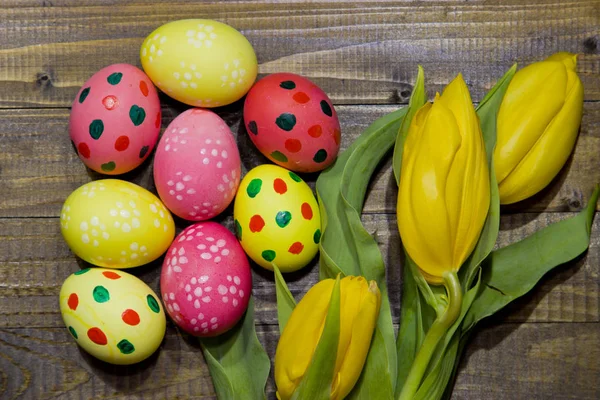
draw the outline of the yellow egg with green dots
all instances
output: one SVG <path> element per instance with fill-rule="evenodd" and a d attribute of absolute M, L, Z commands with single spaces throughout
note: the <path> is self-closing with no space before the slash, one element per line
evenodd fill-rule
<path fill-rule="evenodd" d="M 125 272 L 101 268 L 88 268 L 76 272 L 68 277 L 62 285 L 59 296 L 60 311 L 64 322 L 71 336 L 86 352 L 99 359 L 112 364 L 127 365 L 139 362 L 149 357 L 158 349 L 164 337 L 166 329 L 166 320 L 164 311 L 158 297 L 148 285 L 135 276 Z"/>
<path fill-rule="evenodd" d="M 158 88 L 174 99 L 192 106 L 207 108 L 227 105 L 240 99 L 248 92 L 256 79 L 258 67 L 255 53 L 251 44 L 239 31 L 228 25 L 217 21 L 205 19 L 187 19 L 174 21 L 160 26 L 145 39 L 140 50 L 141 63 L 145 72 Z"/>
<path fill-rule="evenodd" d="M 256 167 L 249 171 L 241 181 L 234 203 L 234 219 L 236 234 L 246 254 L 255 262 L 264 268 L 272 270 L 274 264 L 283 272 L 295 271 L 307 265 L 317 255 L 321 232 L 320 214 L 317 201 L 310 187 L 295 173 L 278 166 L 268 164 Z"/>

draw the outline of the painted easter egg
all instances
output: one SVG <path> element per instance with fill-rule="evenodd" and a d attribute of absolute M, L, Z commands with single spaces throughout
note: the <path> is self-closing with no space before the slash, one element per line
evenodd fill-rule
<path fill-rule="evenodd" d="M 251 44 L 241 33 L 230 26 L 220 22 L 206 19 L 189 19 L 170 22 L 159 27 L 145 39 L 140 50 L 141 62 L 144 70 L 156 85 L 169 96 L 186 104 L 199 107 L 214 107 L 226 105 L 236 101 L 246 94 L 256 79 L 258 66 L 256 56 Z"/>
<path fill-rule="evenodd" d="M 205 337 L 218 335 L 232 328 L 239 320 L 246 310 L 251 293 L 252 281 L 249 263 L 247 257 L 233 234 L 220 224 L 213 222 L 201 222 L 188 227 L 177 237 L 168 251 L 163 264 L 161 276 L 161 291 L 163 300 L 168 313 L 178 326 L 192 335 Z"/>
<path fill-rule="evenodd" d="M 69 121 L 69 134 L 80 158 L 86 166 L 98 172 L 111 175 L 121 174 L 132 170 L 141 164 L 150 154 L 158 139 L 161 123 L 161 111 L 157 92 L 151 81 L 140 69 L 128 64 L 115 64 L 102 69 L 96 73 L 82 86 L 73 103 Z"/>
<path fill-rule="evenodd" d="M 237 237 L 246 253 L 251 259 L 264 268 L 271 270 L 273 262 L 283 272 L 295 271 L 307 265 L 316 255 L 321 235 L 320 215 L 317 201 L 310 188 L 299 176 L 292 172 L 276 165 L 260 165 L 247 173 L 241 182 L 234 204 L 234 217 Z"/>
<path fill-rule="evenodd" d="M 79 346 L 93 356 L 108 363 L 126 365 L 139 362 L 147 358 L 157 350 L 164 338 L 166 327 L 166 318 L 158 298 L 151 288 L 138 278 L 126 272 L 100 268 L 87 268 L 74 273 L 65 280 L 60 291 L 60 310 L 66 327 Z"/>
<path fill-rule="evenodd" d="M 322 170 L 331 164 L 336 158 L 339 150 L 341 134 L 339 121 L 335 109 L 325 92 L 309 80 L 299 75 L 288 73 L 276 73 L 267 76 L 256 83 L 246 97 L 244 108 L 244 121 L 249 136 L 260 152 L 276 164 L 297 172 L 313 172 Z"/>
<path fill-rule="evenodd" d="M 63 205 L 60 218 L 62 235 L 73 252 L 82 259 L 97 266 L 113 268 L 128 268 L 143 265 L 156 259 L 164 253 L 172 242 L 175 232 L 174 222 L 170 213 L 157 197 L 145 189 L 130 182 L 113 179 L 107 179 L 90 182 L 83 185 L 70 194 Z"/>
<path fill-rule="evenodd" d="M 173 213 L 186 220 L 199 221 L 213 218 L 227 208 L 235 196 L 239 183 L 241 171 L 240 155 L 234 138 L 227 124 L 216 114 L 208 110 L 196 109 L 189 109 L 174 119 L 164 133 L 157 148 L 154 160 L 154 180 L 159 195 L 163 202 Z"/>

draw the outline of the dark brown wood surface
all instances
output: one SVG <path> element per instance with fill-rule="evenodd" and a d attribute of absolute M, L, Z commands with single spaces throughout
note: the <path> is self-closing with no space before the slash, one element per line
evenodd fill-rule
<path fill-rule="evenodd" d="M 101 176 L 86 169 L 71 147 L 67 130 L 69 107 L 79 87 L 97 70 L 112 63 L 125 62 L 140 66 L 137 52 L 145 36 L 165 22 L 185 18 L 213 18 L 233 25 L 248 37 L 258 55 L 260 74 L 289 71 L 310 77 L 329 94 L 340 116 L 344 149 L 375 119 L 408 101 L 419 64 L 424 66 L 429 95 L 441 90 L 458 72 L 462 72 L 476 102 L 514 62 L 524 65 L 561 50 L 580 54 L 578 68 L 585 90 L 584 116 L 575 152 L 561 173 L 540 195 L 503 210 L 498 247 L 512 243 L 551 223 L 571 216 L 584 206 L 595 185 L 600 182 L 600 1 L 374 1 L 352 2 L 334 1 L 226 2 L 138 0 L 2 0 L 0 8 L 0 398 L 49 399 L 129 398 L 134 399 L 215 399 L 210 376 L 197 342 L 181 335 L 170 322 L 164 343 L 154 356 L 137 366 L 117 367 L 101 363 L 80 350 L 64 328 L 58 307 L 58 292 L 64 279 L 80 266 L 61 237 L 58 216 L 61 205 L 72 189 Z M 548 274 L 533 291 L 479 327 L 463 358 L 452 397 L 458 399 L 600 399 L 600 218 L 595 220 L 589 252 Z M 387 265 L 394 320 L 399 319 L 401 247 L 394 214 L 397 193 L 388 161 L 379 169 L 370 188 L 363 215 L 364 226 L 378 239 Z M 273 276 L 255 266 L 253 270 L 257 332 L 271 357 L 278 338 Z M 216 110 L 236 133 L 245 171 L 267 161 L 251 144 L 241 123 L 242 103 Z M 297 299 L 318 279 L 316 262 L 300 272 L 285 277 Z M 130 271 L 158 290 L 161 259 Z M 153 190 L 151 158 L 140 168 L 121 177 Z M 163 96 L 163 128 L 186 107 Z M 231 228 L 231 211 L 217 220 Z"/>

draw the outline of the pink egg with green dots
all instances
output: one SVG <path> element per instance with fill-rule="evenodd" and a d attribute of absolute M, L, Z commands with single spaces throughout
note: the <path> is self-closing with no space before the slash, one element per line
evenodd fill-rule
<path fill-rule="evenodd" d="M 157 91 L 149 78 L 137 67 L 127 64 L 115 64 L 104 68 L 97 72 L 82 86 L 73 103 L 69 121 L 69 131 L 70 137 L 79 157 L 87 167 L 104 174 L 115 175 L 128 172 L 139 166 L 150 154 L 157 142 L 161 124 L 161 110 Z"/>
<path fill-rule="evenodd" d="M 230 330 L 240 319 L 248 306 L 252 285 L 251 271 L 248 259 L 236 238 L 226 227 L 214 222 L 201 222 L 188 227 L 175 239 L 165 257 L 162 268 L 160 285 L 162 297 L 168 314 L 179 327 L 191 335 L 204 337 L 216 336 Z"/>
<path fill-rule="evenodd" d="M 160 198 L 173 213 L 184 219 L 192 221 L 203 221 L 214 217 L 226 209 L 235 196 L 240 181 L 241 161 L 235 138 L 225 121 L 211 111 L 196 108 L 187 110 L 174 119 L 165 131 L 158 145 L 154 159 L 154 180 Z"/>
<path fill-rule="evenodd" d="M 250 138 L 261 153 L 280 166 L 296 172 L 314 172 L 322 170 L 331 164 L 336 159 L 340 145 L 341 134 L 339 120 L 331 101 L 323 90 L 306 78 L 292 73 L 275 73 L 259 80 L 248 93 L 244 106 L 244 122 Z"/>

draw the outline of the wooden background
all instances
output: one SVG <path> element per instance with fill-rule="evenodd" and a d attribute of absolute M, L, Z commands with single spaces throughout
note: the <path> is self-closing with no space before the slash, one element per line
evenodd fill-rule
<path fill-rule="evenodd" d="M 500 247 L 581 210 L 600 176 L 600 1 L 362 1 L 256 1 L 225 2 L 138 0 L 1 0 L 0 5 L 0 399 L 178 398 L 214 399 L 210 376 L 197 343 L 184 337 L 171 325 L 159 353 L 135 367 L 114 367 L 100 362 L 80 351 L 63 326 L 58 307 L 58 293 L 64 278 L 81 267 L 60 236 L 59 209 L 70 192 L 82 184 L 101 176 L 86 169 L 72 149 L 67 132 L 70 105 L 81 84 L 104 65 L 125 62 L 140 66 L 138 55 L 143 38 L 161 24 L 178 19 L 198 17 L 221 20 L 239 29 L 255 47 L 262 74 L 283 71 L 304 74 L 328 92 L 341 118 L 344 149 L 372 121 L 408 101 L 418 64 L 424 65 L 430 97 L 462 71 L 476 102 L 515 61 L 523 65 L 543 58 L 558 50 L 580 53 L 578 71 L 585 87 L 585 104 L 581 132 L 574 155 L 549 187 L 534 198 L 502 210 Z M 591 245 L 587 254 L 547 275 L 534 291 L 479 328 L 468 347 L 454 390 L 453 399 L 600 399 L 600 218 L 596 218 Z M 372 186 L 364 210 L 364 224 L 378 238 L 388 266 L 394 317 L 398 317 L 401 251 L 394 218 L 396 191 L 388 163 L 381 168 Z M 253 268 L 258 335 L 272 356 L 278 336 L 273 281 L 269 273 Z M 244 171 L 266 161 L 252 146 L 243 127 L 239 126 L 243 105 L 239 103 L 217 110 L 238 137 Z M 318 279 L 315 263 L 301 272 L 287 277 L 297 299 Z M 160 261 L 131 271 L 158 291 Z M 150 161 L 124 177 L 154 191 Z M 164 107 L 163 127 L 187 107 L 161 96 Z M 230 227 L 230 216 L 218 219 Z"/>

